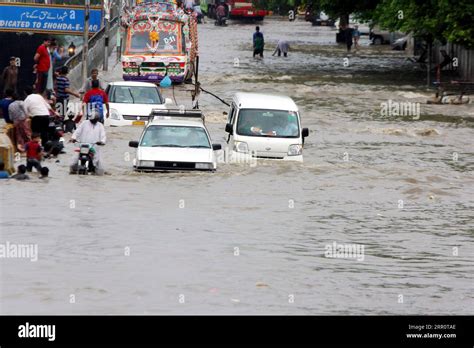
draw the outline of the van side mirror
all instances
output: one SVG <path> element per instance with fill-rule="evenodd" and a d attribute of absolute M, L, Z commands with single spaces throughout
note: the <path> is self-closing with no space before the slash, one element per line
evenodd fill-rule
<path fill-rule="evenodd" d="M 138 148 L 139 144 L 139 142 L 137 141 L 129 141 L 129 147 Z"/>
<path fill-rule="evenodd" d="M 165 103 L 163 104 L 167 105 L 171 105 L 173 104 L 173 100 L 170 98 L 165 98 Z"/>
<path fill-rule="evenodd" d="M 303 128 L 302 131 L 302 137 L 304 138 L 309 136 L 309 129 L 307 128 Z"/>
<path fill-rule="evenodd" d="M 220 144 L 213 144 L 212 147 L 214 151 L 220 150 L 222 149 L 222 145 Z"/>
<path fill-rule="evenodd" d="M 232 135 L 233 133 L 233 128 L 232 124 L 228 123 L 227 122 L 225 129 L 226 132 Z"/>

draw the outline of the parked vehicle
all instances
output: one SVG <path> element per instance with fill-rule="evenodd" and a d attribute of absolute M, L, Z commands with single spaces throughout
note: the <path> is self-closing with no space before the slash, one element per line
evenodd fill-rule
<path fill-rule="evenodd" d="M 362 36 L 371 34 L 370 33 L 370 23 L 366 22 L 359 22 L 361 21 L 355 19 L 353 16 L 349 16 L 349 27 L 353 28 L 358 25 L 358 29 L 361 35 Z M 338 28 L 341 26 L 340 19 L 338 19 L 335 23 L 336 28 Z"/>
<path fill-rule="evenodd" d="M 106 121 L 106 125 L 115 126 L 128 126 L 126 125 L 144 126 L 150 114 L 153 109 L 165 109 L 173 103 L 171 99 L 164 99 L 161 94 L 159 89 L 154 83 L 124 81 L 110 83 L 106 90 L 109 98 L 110 112 L 110 117 Z"/>
<path fill-rule="evenodd" d="M 332 27 L 336 24 L 335 23 L 334 19 L 329 18 L 324 12 L 320 12 L 318 13 L 312 17 L 310 21 L 311 21 L 313 26 L 328 26 Z"/>
<path fill-rule="evenodd" d="M 385 44 L 389 44 L 394 41 L 405 36 L 406 36 L 406 34 L 399 32 L 392 32 L 385 30 L 381 30 L 377 27 L 375 27 L 370 31 L 369 38 L 372 42 L 372 44 L 376 45 Z"/>
<path fill-rule="evenodd" d="M 198 110 L 163 110 L 157 109 L 152 111 L 149 120 L 140 137 L 139 141 L 130 141 L 129 146 L 137 149 L 135 158 L 133 162 L 134 169 L 138 171 L 172 171 L 176 170 L 183 171 L 193 170 L 204 171 L 215 171 L 217 167 L 217 160 L 214 151 L 222 149 L 220 144 L 212 144 L 202 113 Z"/>
<path fill-rule="evenodd" d="M 262 9 L 257 9 L 254 5 L 251 0 L 228 0 L 224 1 L 220 0 L 210 0 L 208 3 L 208 17 L 216 19 L 216 10 L 219 4 L 223 2 L 226 9 L 227 17 L 231 19 L 245 19 L 257 21 L 260 21 L 264 19 L 264 17 L 268 15 L 269 11 Z"/>
<path fill-rule="evenodd" d="M 301 128 L 300 115 L 297 107 L 293 100 L 286 96 L 252 93 L 236 93 L 233 98 L 225 130 L 229 135 L 228 140 L 229 148 L 232 152 L 229 158 L 236 160 L 240 158 L 254 158 L 302 161 L 304 138 L 310 134 L 308 128 Z"/>
<path fill-rule="evenodd" d="M 392 50 L 405 50 L 407 46 L 408 39 L 409 37 L 407 36 L 405 36 L 396 40 L 392 43 Z"/>

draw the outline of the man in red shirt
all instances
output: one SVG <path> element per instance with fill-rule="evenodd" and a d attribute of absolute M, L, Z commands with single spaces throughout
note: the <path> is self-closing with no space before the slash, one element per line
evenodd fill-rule
<path fill-rule="evenodd" d="M 37 75 L 36 86 L 36 90 L 38 94 L 42 94 L 46 89 L 47 82 L 48 78 L 48 74 L 51 64 L 50 54 L 48 48 L 51 42 L 50 37 L 44 40 L 43 44 L 39 46 L 34 57 L 34 61 L 36 62 L 36 71 Z"/>
<path fill-rule="evenodd" d="M 110 109 L 109 108 L 109 101 L 108 96 L 101 88 L 100 90 L 100 85 L 99 80 L 92 80 L 91 87 L 92 85 L 92 89 L 87 92 L 84 96 L 83 103 L 83 111 L 85 106 L 87 106 L 86 112 L 87 120 L 92 113 L 93 109 L 94 110 L 98 111 L 99 115 L 99 120 L 102 124 L 105 121 L 104 116 L 104 103 L 107 110 L 106 118 L 108 118 Z"/>

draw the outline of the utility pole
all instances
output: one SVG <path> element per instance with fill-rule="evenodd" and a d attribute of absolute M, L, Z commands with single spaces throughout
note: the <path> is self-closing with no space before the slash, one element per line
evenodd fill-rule
<path fill-rule="evenodd" d="M 108 72 L 109 45 L 110 22 L 110 16 L 111 10 L 112 0 L 104 0 L 104 7 L 105 17 L 104 15 L 105 21 L 105 46 L 104 53 L 103 70 Z"/>
<path fill-rule="evenodd" d="M 119 21 L 119 25 L 117 33 L 117 40 L 116 44 L 117 50 L 117 63 L 121 61 L 122 41 L 122 33 L 123 29 L 121 21 L 121 19 L 123 15 L 123 7 L 122 0 L 118 0 L 118 9 Z"/>
<path fill-rule="evenodd" d="M 82 77 L 83 83 L 86 81 L 87 77 L 88 68 L 87 64 L 88 52 L 89 28 L 90 14 L 90 0 L 85 0 L 84 22 L 84 30 L 82 56 Z"/>

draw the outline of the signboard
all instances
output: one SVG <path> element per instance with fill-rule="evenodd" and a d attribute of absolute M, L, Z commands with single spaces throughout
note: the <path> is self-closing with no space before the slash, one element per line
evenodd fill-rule
<path fill-rule="evenodd" d="M 29 32 L 53 34 L 83 35 L 84 27 L 84 7 L 78 6 L 62 6 L 9 3 L 0 3 L 0 31 Z M 99 8 L 91 8 L 90 13 L 90 18 L 89 33 L 95 33 L 100 30 L 102 21 L 102 10 Z"/>

